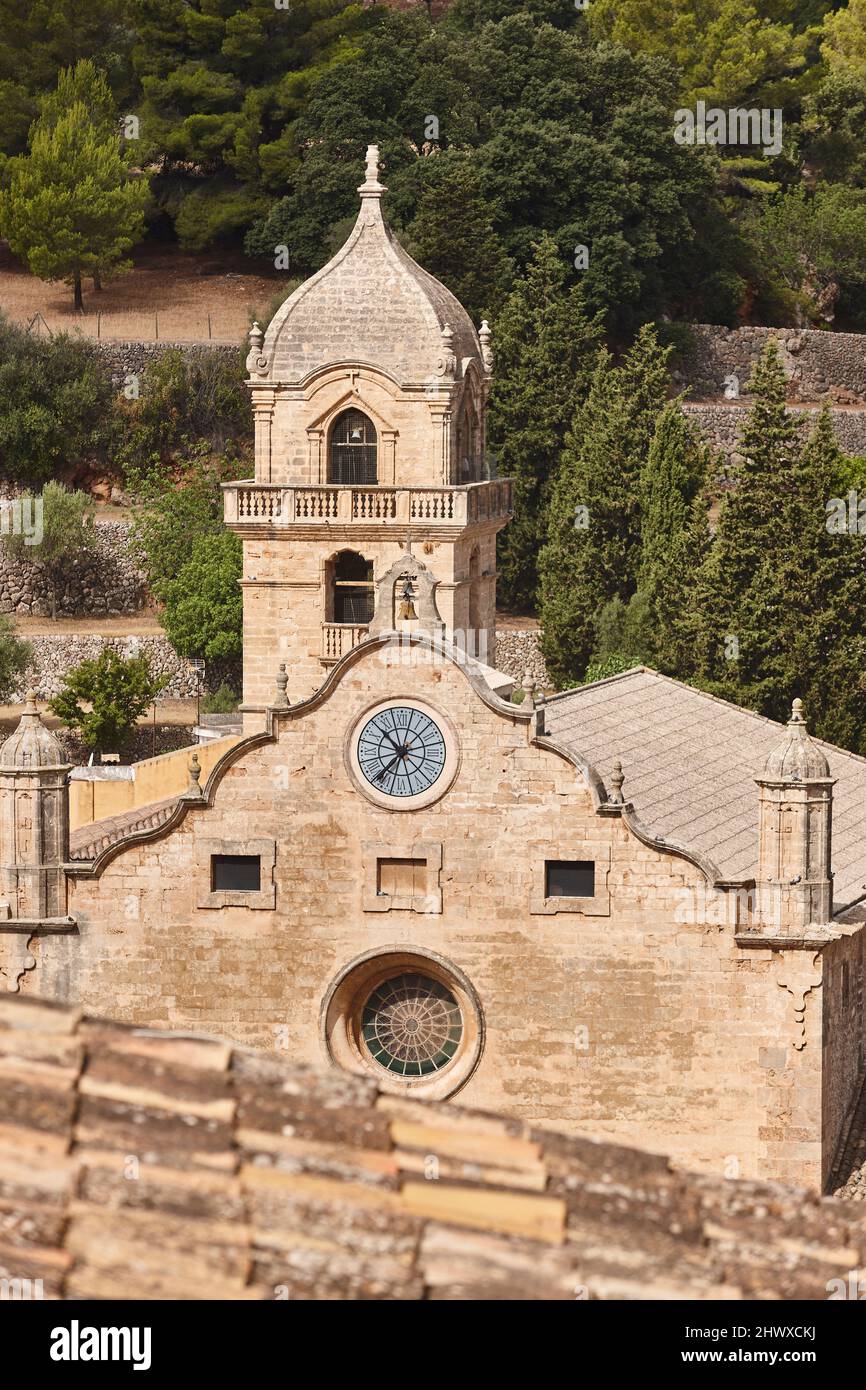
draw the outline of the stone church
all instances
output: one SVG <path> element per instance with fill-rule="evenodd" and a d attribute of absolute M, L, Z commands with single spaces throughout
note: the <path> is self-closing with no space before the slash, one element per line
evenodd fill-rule
<path fill-rule="evenodd" d="M 140 1026 L 201 1031 L 375 1077 L 392 1096 L 446 1100 L 673 1153 L 678 1162 L 726 1176 L 771 1177 L 825 1188 L 832 1180 L 863 1088 L 866 894 L 866 760 L 811 739 L 799 700 L 785 728 L 643 668 L 556 696 L 515 703 L 495 664 L 495 540 L 512 512 L 509 481 L 488 476 L 484 415 L 495 361 L 489 326 L 476 329 L 454 296 L 408 257 L 383 221 L 377 151 L 370 147 L 356 226 L 338 254 L 288 299 L 264 333 L 253 327 L 248 367 L 256 430 L 256 478 L 226 486 L 226 523 L 244 539 L 244 735 L 204 777 L 193 752 L 187 793 L 69 833 L 69 774 L 56 739 L 31 703 L 0 753 L 0 969 L 6 989 L 74 1004 Z"/>

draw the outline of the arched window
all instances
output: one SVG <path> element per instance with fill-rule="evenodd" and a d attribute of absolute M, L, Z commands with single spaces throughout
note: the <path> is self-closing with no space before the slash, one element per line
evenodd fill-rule
<path fill-rule="evenodd" d="M 373 563 L 354 551 L 342 551 L 337 555 L 333 569 L 333 622 L 361 625 L 368 624 L 374 615 L 374 588 Z"/>
<path fill-rule="evenodd" d="M 375 485 L 377 481 L 377 439 L 375 427 L 367 416 L 357 409 L 348 409 L 339 416 L 332 427 L 329 450 L 329 482 L 345 485 Z"/>

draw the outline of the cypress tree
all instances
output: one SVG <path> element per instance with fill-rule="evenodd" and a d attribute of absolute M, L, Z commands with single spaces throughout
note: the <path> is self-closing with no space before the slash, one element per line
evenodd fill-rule
<path fill-rule="evenodd" d="M 771 339 L 754 370 L 748 387 L 755 397 L 738 448 L 744 459 L 723 505 L 715 537 L 699 576 L 694 601 L 694 674 L 725 697 L 768 713 L 777 708 L 778 694 L 773 682 L 774 652 L 781 620 L 781 597 L 774 577 L 800 450 L 796 426 L 785 407 L 787 382 L 775 341 Z"/>
<path fill-rule="evenodd" d="M 619 368 L 605 350 L 600 355 L 588 397 L 574 419 L 552 493 L 548 538 L 540 557 L 542 647 L 553 681 L 561 688 L 581 678 L 596 647 L 596 628 L 601 609 L 615 597 L 627 602 L 635 591 L 640 558 L 641 534 L 640 477 L 657 419 L 666 404 L 668 350 L 660 348 L 653 329 L 645 325 Z"/>
<path fill-rule="evenodd" d="M 515 479 L 515 518 L 499 537 L 499 592 L 505 607 L 530 608 L 535 605 L 538 583 L 538 555 L 544 538 L 551 481 L 577 408 L 587 393 L 601 336 L 600 318 L 586 315 L 581 287 L 567 285 L 567 267 L 553 239 L 546 233 L 536 245 L 533 258 L 494 323 L 496 368 L 489 412 L 489 442 L 501 474 Z"/>

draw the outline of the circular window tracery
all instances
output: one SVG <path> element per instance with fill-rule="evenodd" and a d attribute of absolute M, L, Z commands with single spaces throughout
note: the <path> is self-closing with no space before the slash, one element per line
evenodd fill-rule
<path fill-rule="evenodd" d="M 453 994 L 441 982 L 419 973 L 404 973 L 385 980 L 370 993 L 363 1007 L 361 1021 L 361 1040 L 373 1060 L 388 1071 L 402 1077 L 421 1077 L 441 1070 L 453 1060 L 463 1035 L 463 1020 L 459 1005 Z"/>

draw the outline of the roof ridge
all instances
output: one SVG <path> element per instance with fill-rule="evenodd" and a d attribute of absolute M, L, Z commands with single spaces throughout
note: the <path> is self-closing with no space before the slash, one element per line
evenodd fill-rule
<path fill-rule="evenodd" d="M 599 688 L 638 674 L 647 674 L 681 689 L 691 691 L 707 700 L 720 705 L 741 715 L 745 715 L 769 725 L 778 730 L 785 730 L 786 723 L 764 715 L 759 712 L 708 691 L 693 683 L 661 672 L 647 665 L 637 665 L 614 675 L 573 687 L 548 698 L 547 705 L 553 704 L 567 696 L 573 696 L 582 691 Z M 866 766 L 866 757 L 810 733 L 814 742 L 822 747 Z"/>

